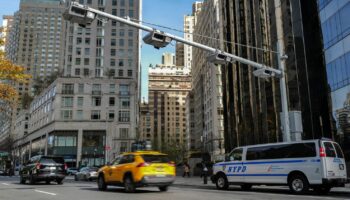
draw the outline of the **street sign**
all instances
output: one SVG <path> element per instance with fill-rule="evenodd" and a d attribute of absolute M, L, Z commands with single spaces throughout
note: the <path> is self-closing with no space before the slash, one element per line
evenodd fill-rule
<path fill-rule="evenodd" d="M 111 150 L 111 147 L 109 146 L 105 146 L 105 150 Z"/>

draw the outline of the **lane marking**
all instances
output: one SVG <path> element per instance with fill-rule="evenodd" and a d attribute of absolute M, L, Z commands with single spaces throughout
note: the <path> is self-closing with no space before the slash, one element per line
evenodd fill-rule
<path fill-rule="evenodd" d="M 58 194 L 42 191 L 40 190 L 33 190 L 36 192 L 42 193 L 55 196 L 56 195 Z"/>
<path fill-rule="evenodd" d="M 4 185 L 9 186 L 10 184 L 5 183 L 1 183 Z"/>

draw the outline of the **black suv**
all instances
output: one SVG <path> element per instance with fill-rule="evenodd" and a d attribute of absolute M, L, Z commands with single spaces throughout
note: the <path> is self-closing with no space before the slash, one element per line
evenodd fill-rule
<path fill-rule="evenodd" d="M 30 159 L 22 168 L 20 171 L 20 184 L 24 184 L 28 179 L 30 184 L 34 184 L 35 182 L 44 181 L 48 184 L 52 181 L 56 181 L 58 185 L 59 184 L 62 184 L 65 177 L 67 166 L 64 161 L 63 157 L 53 156 L 46 156 L 38 155 L 40 156 L 35 156 Z"/>

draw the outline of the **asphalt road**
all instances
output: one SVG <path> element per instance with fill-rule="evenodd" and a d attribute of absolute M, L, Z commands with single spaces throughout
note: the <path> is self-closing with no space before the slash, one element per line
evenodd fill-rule
<path fill-rule="evenodd" d="M 156 188 L 138 188 L 136 192 L 131 194 L 125 193 L 123 189 L 118 187 L 109 187 L 107 191 L 103 192 L 97 190 L 96 183 L 70 180 L 66 180 L 63 185 L 58 185 L 54 183 L 47 185 L 44 183 L 38 183 L 34 185 L 24 184 L 26 185 L 19 184 L 19 180 L 18 177 L 0 177 L 0 200 L 48 200 L 46 199 L 55 200 L 132 200 L 216 200 L 240 199 L 244 200 L 257 199 L 262 200 L 285 199 L 305 199 L 309 200 L 320 199 L 324 200 L 341 199 L 350 199 L 350 191 L 334 191 L 325 196 L 318 196 L 311 192 L 310 194 L 298 196 L 290 194 L 287 188 L 276 188 L 258 187 L 249 192 L 241 191 L 236 187 L 230 187 L 231 189 L 224 191 L 218 191 L 212 186 L 189 186 L 175 185 L 169 188 L 169 191 L 165 192 L 161 192 Z"/>

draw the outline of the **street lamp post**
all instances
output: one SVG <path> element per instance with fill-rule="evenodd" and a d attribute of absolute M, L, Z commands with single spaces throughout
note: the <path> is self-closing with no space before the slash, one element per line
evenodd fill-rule
<path fill-rule="evenodd" d="M 165 47 L 173 40 L 207 51 L 212 54 L 206 60 L 215 64 L 224 64 L 237 61 L 244 64 L 250 65 L 256 69 L 253 73 L 256 77 L 264 78 L 275 77 L 280 79 L 281 96 L 283 117 L 280 118 L 283 125 L 283 141 L 290 141 L 289 126 L 288 107 L 286 94 L 286 90 L 284 66 L 284 62 L 285 56 L 279 52 L 278 54 L 279 62 L 279 69 L 267 66 L 223 51 L 192 41 L 188 41 L 183 38 L 161 31 L 155 29 L 132 21 L 128 18 L 123 18 L 106 13 L 105 12 L 82 5 L 77 2 L 71 2 L 69 7 L 63 14 L 64 19 L 80 25 L 84 27 L 89 24 L 98 16 L 117 21 L 142 30 L 149 32 L 143 39 L 145 43 L 153 46 L 157 49 Z M 278 14 L 276 10 L 276 15 Z"/>

